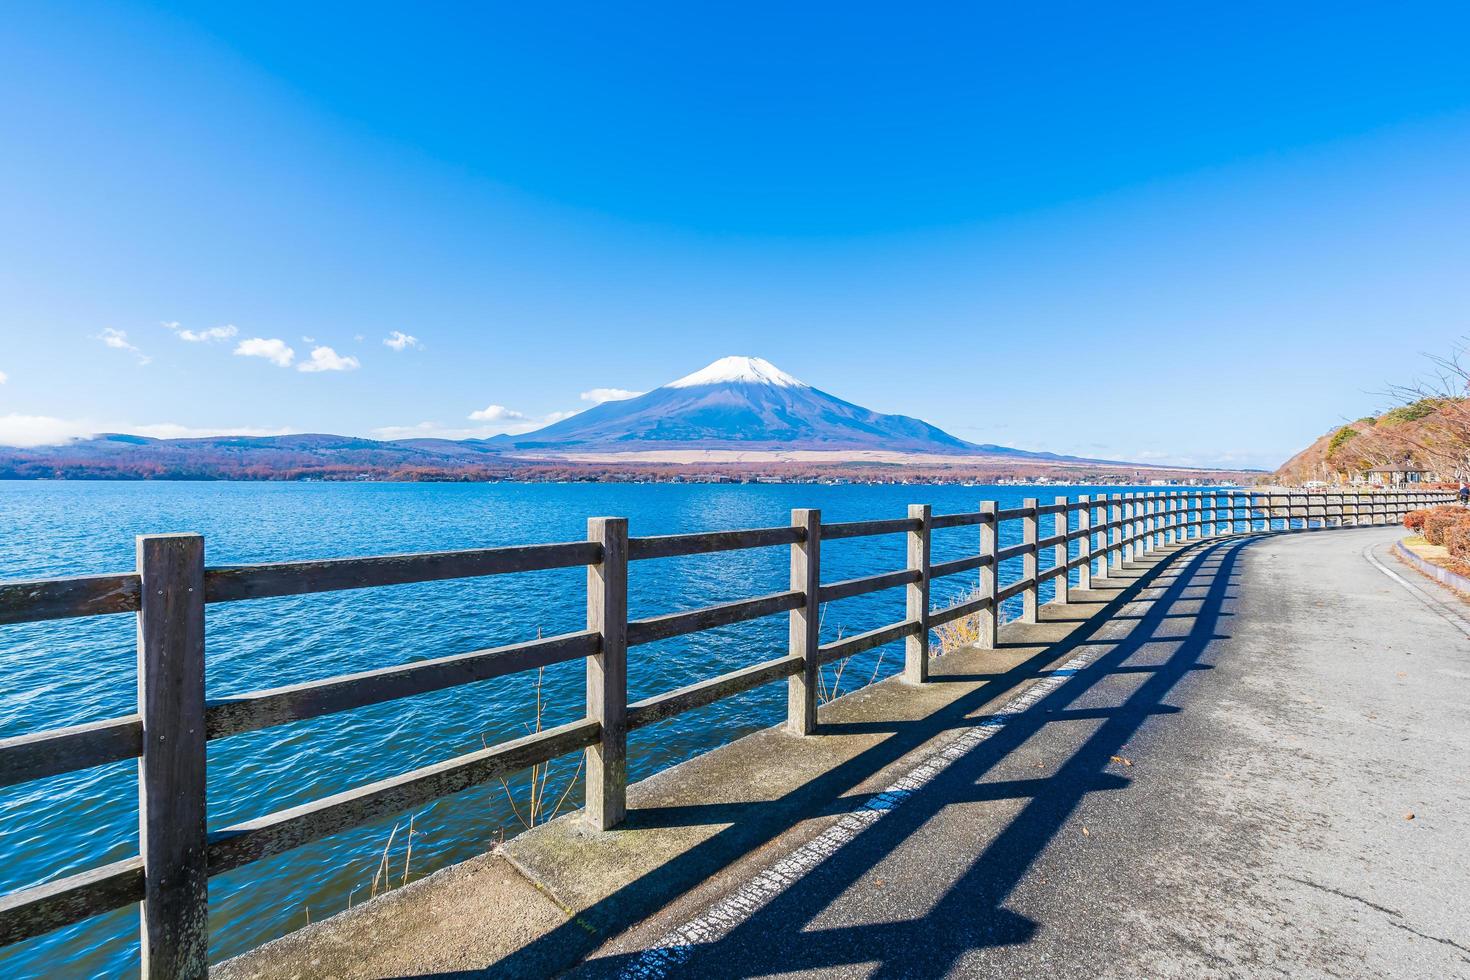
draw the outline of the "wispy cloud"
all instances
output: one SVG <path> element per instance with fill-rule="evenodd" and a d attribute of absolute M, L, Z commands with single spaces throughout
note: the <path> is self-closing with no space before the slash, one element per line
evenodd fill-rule
<path fill-rule="evenodd" d="M 0 384 L 4 384 L 8 382 L 8 375 L 4 371 L 0 371 Z"/>
<path fill-rule="evenodd" d="M 232 354 L 238 356 L 263 358 L 280 367 L 290 367 L 295 358 L 295 351 L 281 339 L 250 338 L 239 342 Z"/>
<path fill-rule="evenodd" d="M 151 362 L 152 358 L 144 353 L 128 340 L 126 331 L 109 327 L 102 329 L 100 333 L 94 336 L 108 347 L 114 349 L 131 353 L 136 357 L 140 365 L 145 365 Z"/>
<path fill-rule="evenodd" d="M 616 401 L 625 400 L 641 396 L 645 392 L 627 390 L 618 388 L 595 388 L 588 391 L 581 392 L 579 396 L 582 401 L 590 402 L 595 405 L 610 401 Z"/>
<path fill-rule="evenodd" d="M 480 424 L 472 426 L 447 426 L 435 421 L 426 421 L 411 425 L 397 425 L 380 427 L 372 430 L 372 436 L 385 440 L 416 438 L 432 438 L 457 440 L 470 439 L 481 439 L 503 434 L 516 435 L 536 430 L 577 414 L 577 411 L 556 411 L 543 416 L 535 416 L 500 405 L 491 404 L 484 409 L 471 413 L 467 419 Z"/>
<path fill-rule="evenodd" d="M 176 321 L 166 321 L 161 324 L 173 332 L 180 339 L 187 342 L 199 343 L 229 340 L 236 336 L 238 331 L 234 325 L 228 324 L 197 331 L 184 328 Z"/>
<path fill-rule="evenodd" d="M 233 435 L 260 436 L 281 435 L 300 430 L 286 428 L 268 428 L 245 426 L 203 427 L 169 423 L 134 424 L 123 422 L 110 422 L 87 419 L 71 419 L 12 413 L 0 416 L 0 445 L 26 448 L 40 446 L 57 445 L 107 432 L 115 432 L 164 439 Z"/>
<path fill-rule="evenodd" d="M 381 342 L 388 347 L 399 352 L 412 348 L 418 348 L 422 346 L 416 337 L 395 329 Z"/>
<path fill-rule="evenodd" d="M 340 355 L 332 348 L 328 346 L 316 346 L 311 352 L 310 359 L 298 364 L 298 370 L 304 372 L 346 371 L 354 370 L 360 367 L 360 362 L 356 357 L 348 355 Z"/>

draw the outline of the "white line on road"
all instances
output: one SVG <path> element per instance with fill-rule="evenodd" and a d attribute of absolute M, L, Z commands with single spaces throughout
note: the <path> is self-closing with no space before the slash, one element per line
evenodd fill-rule
<path fill-rule="evenodd" d="M 652 980 L 667 977 L 691 958 L 697 946 L 719 940 L 899 805 L 905 802 L 943 771 L 997 733 L 1016 716 L 1051 694 L 1100 656 L 1102 651 L 1094 649 L 1045 674 L 1039 681 L 938 750 L 855 811 L 846 814 L 826 830 L 763 872 L 700 916 L 665 934 L 624 968 L 619 977 Z M 1125 613 L 1140 612 L 1154 600 L 1144 597 L 1126 604 Z M 1126 634 L 1129 626 L 1117 622 L 1099 632 L 1099 638 L 1118 639 L 1102 635 L 1114 631 Z"/>
<path fill-rule="evenodd" d="M 1372 552 L 1373 545 L 1369 545 L 1362 553 L 1369 563 L 1412 594 L 1432 610 L 1440 615 L 1466 635 L 1470 637 L 1470 621 L 1449 608 L 1446 603 L 1428 594 L 1380 562 Z"/>

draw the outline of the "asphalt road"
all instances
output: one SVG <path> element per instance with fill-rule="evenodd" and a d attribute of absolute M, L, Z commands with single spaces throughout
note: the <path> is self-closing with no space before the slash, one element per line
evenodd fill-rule
<path fill-rule="evenodd" d="M 1470 977 L 1470 636 L 1463 630 L 1467 608 L 1387 555 L 1398 530 L 1368 528 L 1223 541 L 1177 555 L 1141 598 L 1078 646 L 1079 666 L 998 728 L 971 739 L 875 821 L 805 861 L 772 898 L 742 908 L 738 890 L 784 858 L 763 848 L 732 870 L 729 895 L 677 901 L 597 950 L 579 969 L 580 975 L 982 977 Z M 712 918 L 711 941 L 671 946 L 670 937 Z M 1420 595 L 1368 560 L 1370 550 Z"/>

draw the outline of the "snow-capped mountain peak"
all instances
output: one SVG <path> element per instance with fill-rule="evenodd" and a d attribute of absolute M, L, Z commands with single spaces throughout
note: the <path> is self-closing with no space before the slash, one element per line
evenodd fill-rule
<path fill-rule="evenodd" d="M 762 358 L 746 356 L 728 356 L 719 359 L 702 369 L 662 386 L 666 388 L 684 388 L 708 385 L 736 383 L 769 385 L 775 387 L 806 388 L 811 387 Z"/>

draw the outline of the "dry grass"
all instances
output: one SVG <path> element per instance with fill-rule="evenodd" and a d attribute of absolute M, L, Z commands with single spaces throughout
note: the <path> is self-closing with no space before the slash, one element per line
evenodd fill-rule
<path fill-rule="evenodd" d="M 982 633 L 981 626 L 983 614 L 978 612 L 942 625 L 932 630 L 937 643 L 937 652 L 938 656 L 972 645 L 980 641 Z M 980 596 L 980 586 L 976 585 L 969 593 L 960 598 L 957 602 L 967 602 Z"/>
<path fill-rule="evenodd" d="M 848 665 L 852 658 L 846 657 L 820 668 L 817 673 L 818 688 L 817 693 L 817 704 L 821 705 L 834 701 L 841 695 L 841 684 Z M 880 649 L 873 671 L 868 681 L 853 690 L 872 684 L 878 679 L 886 652 Z M 827 607 L 823 604 L 819 618 L 818 635 L 824 622 Z M 838 627 L 837 642 L 842 639 L 845 631 L 845 627 Z"/>
<path fill-rule="evenodd" d="M 528 790 L 523 805 L 518 803 L 510 782 L 503 777 L 499 781 L 517 821 L 527 830 L 556 817 L 567 803 L 585 764 L 586 754 L 581 752 L 576 769 L 558 791 L 557 785 L 551 783 L 552 762 L 535 764 L 528 771 Z M 534 686 L 534 722 L 526 725 L 530 734 L 542 732 L 546 703 L 543 694 L 545 668 L 539 668 Z"/>

